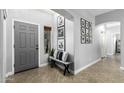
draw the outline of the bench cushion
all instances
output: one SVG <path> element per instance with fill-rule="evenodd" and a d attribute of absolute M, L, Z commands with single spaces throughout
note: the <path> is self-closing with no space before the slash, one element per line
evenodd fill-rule
<path fill-rule="evenodd" d="M 60 51 L 57 51 L 56 59 L 60 59 L 59 58 Z"/>
<path fill-rule="evenodd" d="M 59 60 L 62 60 L 63 54 L 62 50 L 61 52 L 60 50 L 59 56 Z"/>
<path fill-rule="evenodd" d="M 49 58 L 57 62 L 62 63 L 68 65 L 66 64 L 71 64 L 73 62 L 64 62 L 51 56 Z"/>
<path fill-rule="evenodd" d="M 69 53 L 64 51 L 55 50 L 54 53 L 54 58 L 57 59 L 61 60 L 62 61 L 66 62 L 68 57 Z"/>
<path fill-rule="evenodd" d="M 68 52 L 63 52 L 62 61 L 66 62 L 68 57 Z"/>
<path fill-rule="evenodd" d="M 59 51 L 55 50 L 54 53 L 53 57 L 56 58 L 57 56 L 57 52 Z"/>

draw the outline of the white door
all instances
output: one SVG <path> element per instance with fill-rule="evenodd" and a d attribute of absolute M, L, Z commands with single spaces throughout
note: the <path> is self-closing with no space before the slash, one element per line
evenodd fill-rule
<path fill-rule="evenodd" d="M 101 46 L 101 57 L 106 57 L 107 56 L 107 52 L 106 41 L 106 33 L 104 32 L 102 32 L 100 36 Z"/>

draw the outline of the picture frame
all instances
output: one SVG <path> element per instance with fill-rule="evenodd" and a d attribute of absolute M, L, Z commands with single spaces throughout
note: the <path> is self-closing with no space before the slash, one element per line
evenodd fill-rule
<path fill-rule="evenodd" d="M 58 38 L 64 38 L 65 34 L 65 27 L 63 26 L 58 28 L 58 32 L 57 35 L 58 33 Z"/>
<path fill-rule="evenodd" d="M 65 25 L 65 18 L 62 16 L 58 16 L 57 21 L 57 27 L 60 27 Z"/>
<path fill-rule="evenodd" d="M 85 29 L 86 36 L 89 36 L 89 29 Z"/>
<path fill-rule="evenodd" d="M 90 37 L 86 37 L 86 44 L 89 44 L 90 42 Z"/>
<path fill-rule="evenodd" d="M 81 27 L 81 35 L 85 35 L 85 28 L 83 27 Z"/>
<path fill-rule="evenodd" d="M 90 22 L 86 21 L 86 28 L 89 28 L 89 23 Z"/>
<path fill-rule="evenodd" d="M 81 39 L 81 44 L 90 44 L 92 41 L 92 22 L 90 22 L 82 18 L 80 18 L 80 25 L 81 37 L 80 35 Z"/>
<path fill-rule="evenodd" d="M 86 40 L 85 41 L 85 36 L 81 36 L 81 44 L 85 44 Z"/>
<path fill-rule="evenodd" d="M 65 50 L 65 46 L 64 39 L 58 39 L 58 43 L 57 46 L 58 44 L 57 49 L 63 51 Z"/>
<path fill-rule="evenodd" d="M 85 27 L 85 22 L 86 20 L 82 18 L 80 19 L 81 23 L 81 27 Z"/>

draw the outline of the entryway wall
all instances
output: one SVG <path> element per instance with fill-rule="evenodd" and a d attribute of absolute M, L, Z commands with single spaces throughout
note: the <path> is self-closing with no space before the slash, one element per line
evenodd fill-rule
<path fill-rule="evenodd" d="M 7 43 L 7 57 L 6 70 L 7 76 L 11 74 L 13 74 L 13 68 L 12 70 L 13 64 L 12 65 L 13 58 L 12 60 L 13 56 L 12 58 L 13 50 L 12 52 L 13 46 L 13 40 L 12 29 L 13 25 L 12 23 L 13 19 L 24 20 L 22 21 L 28 22 L 35 23 L 40 25 L 40 36 L 39 34 L 40 38 L 39 37 L 40 41 L 40 46 L 39 48 L 41 52 L 40 53 L 40 66 L 44 65 L 48 63 L 47 60 L 48 54 L 45 54 L 44 51 L 44 26 L 49 26 L 53 27 L 53 15 L 43 10 L 33 9 L 35 10 L 31 9 L 8 9 L 7 12 L 8 16 L 7 17 L 6 23 L 7 22 L 6 26 L 7 32 L 7 37 L 6 35 Z M 52 30 L 53 32 L 53 29 Z"/>
<path fill-rule="evenodd" d="M 69 12 L 73 15 L 74 19 L 74 62 L 75 66 L 74 64 L 75 67 L 74 74 L 76 74 L 88 67 L 96 63 L 97 62 L 99 62 L 100 58 L 100 48 L 99 44 L 100 46 L 99 41 L 98 34 L 95 30 L 95 17 L 91 15 L 86 11 L 81 14 L 83 15 L 81 15 L 77 13 L 76 14 L 76 9 L 71 9 L 67 11 Z M 92 22 L 92 43 L 88 44 L 81 44 L 80 39 L 80 18 L 83 18 L 91 22 Z"/>

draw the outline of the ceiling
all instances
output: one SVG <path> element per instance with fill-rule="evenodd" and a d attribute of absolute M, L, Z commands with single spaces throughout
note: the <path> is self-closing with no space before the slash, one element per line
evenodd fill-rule
<path fill-rule="evenodd" d="M 97 16 L 102 14 L 105 13 L 115 10 L 113 9 L 70 9 L 73 11 L 81 15 L 85 14 L 83 13 L 86 12 L 90 15 L 93 16 Z"/>
<path fill-rule="evenodd" d="M 112 33 L 118 33 L 119 35 L 120 31 L 120 22 L 110 22 L 102 24 L 98 26 L 97 25 L 97 29 L 100 31 L 108 31 Z"/>

